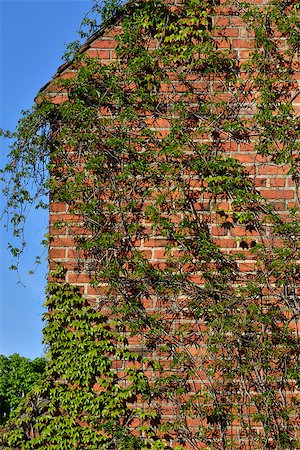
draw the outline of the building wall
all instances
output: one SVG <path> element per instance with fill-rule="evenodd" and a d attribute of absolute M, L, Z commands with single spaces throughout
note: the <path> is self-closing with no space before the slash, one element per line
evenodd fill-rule
<path fill-rule="evenodd" d="M 96 287 L 90 285 L 89 260 L 82 262 L 82 255 L 77 249 L 74 237 L 85 233 L 81 219 L 72 215 L 68 204 L 52 202 L 50 206 L 50 234 L 51 238 L 49 252 L 50 268 L 54 268 L 58 262 L 67 268 L 66 282 L 79 287 L 83 294 L 97 307 L 103 307 L 107 290 L 105 284 Z M 289 166 L 275 164 L 271 157 L 258 154 L 255 148 L 255 138 L 247 142 L 221 137 L 223 151 L 242 163 L 251 176 L 258 191 L 275 209 L 283 217 L 287 216 L 288 208 L 298 206 L 297 185 L 288 172 Z M 216 199 L 217 206 L 212 207 L 210 198 L 203 193 L 203 182 L 196 178 L 189 181 L 190 187 L 195 194 L 194 206 L 205 218 L 213 242 L 219 246 L 225 254 L 234 255 L 238 252 L 243 254 L 243 258 L 236 255 L 235 259 L 240 273 L 240 284 L 245 283 L 252 275 L 255 270 L 255 256 L 250 251 L 252 246 L 262 238 L 257 230 L 248 230 L 242 225 L 233 221 L 230 214 L 225 218 L 217 213 L 217 209 L 231 210 L 230 199 Z M 227 49 L 231 54 L 233 59 L 237 59 L 242 63 L 247 61 L 254 45 L 254 38 L 249 32 L 240 16 L 234 8 L 220 5 L 219 12 L 214 19 L 220 28 L 219 48 Z M 144 229 L 148 230 L 140 240 L 136 242 L 136 246 L 154 267 L 162 268 L 167 264 L 166 247 L 166 239 L 154 231 L 144 218 Z M 104 66 L 115 60 L 116 37 L 120 31 L 119 23 L 107 28 L 84 48 L 84 53 L 89 56 L 99 58 Z M 165 118 L 150 117 L 145 119 L 157 133 L 158 139 L 168 135 L 171 123 Z M 228 435 L 240 435 L 241 448 L 262 448 L 244 438 L 240 422 L 232 422 Z M 128 335 L 130 349 L 145 355 L 152 353 L 145 346 L 143 342 L 144 337 L 140 334 L 133 336 Z M 173 92 L 169 92 L 169 86 L 162 87 L 161 95 L 179 99 L 186 87 L 175 78 L 172 83 Z M 148 314 L 153 314 L 159 309 L 165 309 L 164 301 L 157 296 L 144 299 L 144 306 Z M 56 103 L 68 101 L 68 95 L 63 92 L 56 93 L 54 85 L 47 88 Z M 63 67 L 58 74 L 59 78 L 71 78 L 76 76 L 76 69 L 71 65 Z M 165 420 L 173 420 L 175 412 L 166 400 L 161 406 Z M 203 284 L 201 273 L 195 272 L 192 268 L 186 267 L 190 278 L 197 287 Z M 185 318 L 181 313 L 171 318 L 172 324 L 186 324 L 193 328 L 193 320 Z M 242 112 L 251 119 L 255 113 L 249 97 Z M 193 355 L 198 356 L 205 351 L 205 344 L 195 347 L 191 346 L 189 352 Z M 157 351 L 154 356 L 168 367 L 168 361 L 161 352 Z M 73 224 L 56 229 L 55 223 L 62 220 Z M 199 92 L 207 87 L 203 81 L 195 79 L 193 85 L 199 84 Z M 297 112 L 300 108 L 300 96 L 295 96 L 293 103 Z M 175 245 L 171 253 L 175 259 L 179 256 L 180 251 Z M 193 379 L 195 385 L 208 383 L 208 379 Z M 197 420 L 189 419 L 188 428 L 197 427 Z M 121 377 L 125 367 L 118 363 L 116 369 Z M 176 302 L 185 306 L 185 296 L 179 296 Z M 204 448 L 204 444 L 198 447 L 186 443 L 184 448 Z M 217 90 L 222 80 L 215 79 L 214 84 Z M 299 70 L 295 75 L 295 82 L 299 83 Z M 253 3 L 260 5 L 266 3 L 259 0 Z M 297 329 L 298 325 L 295 320 L 291 325 Z M 228 93 L 223 92 L 225 101 Z M 166 308 L 165 317 L 169 313 Z M 199 357 L 200 362 L 205 358 Z M 272 241 L 272 234 L 268 238 Z M 150 198 L 147 204 L 151 204 Z"/>
<path fill-rule="evenodd" d="M 236 142 L 225 139 L 222 144 L 228 154 L 243 164 L 247 171 L 252 176 L 258 192 L 272 204 L 278 212 L 284 216 L 290 208 L 298 205 L 297 187 L 294 180 L 288 174 L 289 166 L 276 164 L 268 157 L 258 154 L 255 148 L 255 139 L 251 142 Z M 219 48 L 229 49 L 233 59 L 237 59 L 242 63 L 246 62 L 254 45 L 254 38 L 249 33 L 243 21 L 232 8 L 220 5 L 220 14 L 215 17 L 216 25 L 221 27 L 219 42 Z M 73 239 L 74 230 L 63 229 L 59 230 L 50 228 L 51 240 L 49 254 L 49 259 L 52 265 L 57 262 L 68 265 L 67 281 L 81 287 L 84 294 L 93 297 L 93 290 L 89 285 L 89 277 L 83 274 L 79 274 L 74 271 L 77 265 L 77 254 Z M 116 59 L 115 50 L 117 43 L 116 37 L 120 31 L 120 26 L 115 25 L 106 30 L 98 37 L 84 48 L 84 53 L 91 57 L 100 58 L 103 65 L 108 64 Z M 240 243 L 244 237 L 255 239 L 255 233 L 247 231 L 240 225 L 227 230 L 220 227 L 221 220 L 215 216 L 211 225 L 211 233 L 216 243 L 226 252 L 240 249 Z M 164 245 L 154 239 L 140 244 L 150 258 L 154 262 L 164 261 Z M 51 202 L 50 209 L 50 225 L 57 221 L 72 219 L 68 212 L 68 205 Z M 168 133 L 170 124 L 166 119 L 153 119 L 153 128 L 157 129 L 159 135 L 163 137 Z M 74 77 L 77 71 L 69 64 L 65 69 L 61 68 L 56 76 L 61 79 Z M 51 95 L 55 103 L 67 101 L 67 94 L 62 92 L 56 93 L 54 87 Z M 241 270 L 247 272 L 249 267 L 251 272 L 251 256 L 250 259 L 243 262 Z M 300 96 L 296 95 L 293 103 L 296 113 L 300 108 Z M 174 80 L 174 85 L 180 98 L 180 92 L 184 88 L 179 81 Z M 252 115 L 252 106 L 248 104 L 242 113 Z M 294 79 L 299 86 L 300 76 L 299 71 L 295 72 Z M 258 5 L 268 3 L 259 0 L 251 2 Z M 199 200 L 199 208 L 205 208 L 205 198 L 201 203 Z M 195 188 L 197 191 L 197 183 L 195 179 Z M 199 83 L 200 90 L 204 86 Z M 295 94 L 297 91 L 297 86 L 295 86 Z M 228 207 L 228 203 L 222 206 Z"/>

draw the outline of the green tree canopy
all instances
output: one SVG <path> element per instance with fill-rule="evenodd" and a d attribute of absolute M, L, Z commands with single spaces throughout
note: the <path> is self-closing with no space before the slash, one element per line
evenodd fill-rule
<path fill-rule="evenodd" d="M 16 408 L 20 402 L 26 395 L 39 381 L 45 370 L 46 363 L 46 359 L 43 357 L 36 358 L 31 360 L 16 353 L 8 357 L 0 354 L 0 424 L 6 422 L 11 414 Z"/>

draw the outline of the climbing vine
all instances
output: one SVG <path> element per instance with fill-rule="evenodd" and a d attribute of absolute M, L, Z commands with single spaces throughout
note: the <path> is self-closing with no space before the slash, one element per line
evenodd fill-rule
<path fill-rule="evenodd" d="M 25 218 L 23 209 L 43 193 L 50 192 L 50 204 L 67 204 L 68 214 L 54 224 L 54 230 L 64 230 L 75 239 L 78 254 L 77 271 L 88 275 L 97 296 L 90 301 L 65 281 L 70 267 L 58 268 L 49 282 L 44 334 L 50 360 L 45 381 L 22 406 L 19 418 L 3 436 L 4 448 L 39 449 L 87 448 L 92 449 L 203 449 L 300 449 L 299 434 L 299 245 L 299 116 L 294 105 L 299 95 L 299 2 L 270 0 L 263 6 L 251 2 L 186 0 L 177 6 L 161 0 L 149 0 L 122 6 L 106 3 L 106 28 L 118 26 L 116 58 L 108 64 L 77 51 L 71 63 L 77 74 L 72 78 L 58 78 L 39 95 L 36 107 L 22 119 L 5 173 L 9 179 L 5 190 L 15 234 L 21 236 Z M 254 156 L 252 163 L 267 171 L 270 166 L 282 171 L 293 198 L 289 208 L 277 208 L 250 169 L 235 157 L 243 145 Z M 238 17 L 252 41 L 248 57 L 243 60 L 233 53 L 222 21 L 223 17 Z M 67 101 L 55 104 L 52 93 L 64 94 Z M 37 186 L 33 196 L 27 187 L 29 175 Z M 21 249 L 12 247 L 16 257 Z M 98 23 L 91 21 L 92 32 Z"/>

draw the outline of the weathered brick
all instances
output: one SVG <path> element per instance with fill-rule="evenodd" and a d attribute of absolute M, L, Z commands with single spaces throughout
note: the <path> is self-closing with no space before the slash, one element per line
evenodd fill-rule
<path fill-rule="evenodd" d="M 231 216 L 233 208 L 231 199 L 225 197 L 214 199 L 216 205 L 212 206 L 212 196 L 206 192 L 202 192 L 205 186 L 200 175 L 182 174 L 194 197 L 193 212 L 207 223 L 213 242 L 220 247 L 226 254 L 237 258 L 237 252 L 245 258 L 236 260 L 243 282 L 249 280 L 255 271 L 255 255 L 250 252 L 251 245 L 259 239 L 258 232 L 246 230 L 244 226 L 235 224 Z M 50 206 L 51 240 L 49 254 L 50 268 L 55 268 L 55 264 L 59 259 L 68 270 L 67 281 L 79 287 L 92 305 L 97 306 L 101 305 L 104 311 L 109 313 L 109 307 L 104 303 L 110 287 L 103 283 L 96 287 L 90 285 L 90 277 L 83 267 L 78 273 L 77 261 L 84 257 L 84 253 L 76 250 L 76 244 L 73 235 L 89 235 L 89 231 L 82 224 L 80 218 L 69 213 L 67 204 L 51 202 Z M 272 164 L 272 160 L 256 153 L 254 139 L 249 142 L 232 141 L 225 132 L 220 135 L 220 144 L 224 152 L 243 164 L 248 174 L 253 177 L 255 187 L 279 213 L 285 221 L 287 214 L 287 207 L 297 205 L 296 201 L 294 181 L 286 176 L 289 168 Z M 226 0 L 221 0 L 219 8 L 220 16 L 215 18 L 216 25 L 224 28 L 221 33 L 226 37 L 214 36 L 219 49 L 228 49 L 233 59 L 238 58 L 242 62 L 248 59 L 254 47 L 253 35 L 246 29 L 242 17 L 236 15 L 234 10 L 226 5 Z M 154 314 L 160 309 L 165 321 L 169 321 L 176 330 L 184 323 L 190 331 L 206 334 L 207 328 L 205 324 L 197 324 L 184 316 L 188 299 L 179 293 L 176 300 L 179 312 L 176 317 L 170 313 L 170 304 L 162 296 L 150 294 L 141 299 L 141 304 L 147 313 Z M 144 228 L 144 237 L 137 239 L 131 244 L 141 252 L 151 265 L 158 269 L 166 268 L 169 255 L 165 250 L 168 240 L 153 230 L 149 219 L 143 218 L 141 222 Z M 120 27 L 112 26 L 100 37 L 91 42 L 85 53 L 91 57 L 97 57 L 101 59 L 102 64 L 108 64 L 116 57 L 115 50 Z M 195 289 L 203 288 L 205 281 L 199 268 L 195 269 L 195 261 L 183 262 L 178 261 L 185 254 L 180 245 L 175 243 L 171 253 L 175 267 L 188 274 L 188 279 L 195 285 Z M 180 102 L 188 90 L 187 84 L 178 81 L 177 73 L 173 72 L 169 74 L 169 83 L 161 83 L 159 93 L 160 97 L 172 102 Z M 175 118 L 153 116 L 149 111 L 143 115 L 143 122 L 155 130 L 157 139 L 162 139 L 168 136 L 171 122 Z M 192 73 L 187 80 L 193 84 L 196 93 L 185 97 L 197 111 L 199 94 L 210 95 L 210 87 L 208 82 L 198 78 L 198 74 Z M 241 449 L 248 450 L 247 441 L 240 423 L 236 418 L 226 436 L 240 436 Z M 131 337 L 128 329 L 127 332 L 130 349 L 145 355 L 148 351 L 142 343 L 140 334 Z M 151 355 L 164 364 L 165 374 L 172 374 L 171 363 L 167 353 L 158 350 Z M 240 113 L 253 119 L 255 95 L 251 91 L 245 100 L 244 109 Z M 218 99 L 230 103 L 231 97 L 224 89 L 222 80 L 218 79 L 211 85 L 218 93 Z M 50 85 L 48 89 L 54 104 L 68 101 L 67 93 L 57 91 L 54 85 Z M 126 378 L 126 368 L 134 363 L 112 360 L 112 366 L 120 378 Z M 163 419 L 166 423 L 174 418 L 172 406 L 167 400 L 160 404 Z M 205 355 L 205 337 L 202 347 L 191 346 L 189 350 L 190 356 L 201 360 L 200 356 Z M 192 382 L 196 392 L 203 391 L 208 382 L 206 378 L 201 379 L 195 374 Z M 195 133 L 194 137 L 196 143 L 209 143 L 211 138 L 210 134 Z M 61 78 L 73 78 L 76 74 L 76 68 L 71 67 L 60 73 Z M 99 113 L 103 118 L 112 116 L 111 106 L 99 106 Z M 84 159 L 79 159 L 74 148 L 69 148 L 69 154 L 76 164 L 83 166 Z M 182 213 L 170 215 L 172 223 L 176 225 L 182 220 Z M 197 428 L 199 421 L 191 417 L 186 420 L 190 428 Z M 56 229 L 53 224 L 61 220 L 69 222 L 68 226 Z M 153 194 L 152 198 L 145 199 L 144 207 L 150 206 L 158 196 Z M 245 407 L 245 415 L 256 412 L 252 404 Z M 215 212 L 219 210 L 231 211 L 226 219 Z M 150 370 L 145 374 L 150 380 L 154 380 L 157 374 Z M 149 44 L 151 51 L 156 47 L 157 43 L 153 38 Z M 262 5 L 265 0 L 251 0 L 253 4 Z M 244 81 L 248 75 L 244 70 L 239 76 Z M 145 407 L 142 399 L 138 398 L 135 403 Z M 93 388 L 96 392 L 100 392 L 99 384 L 95 383 Z M 129 92 L 135 89 L 134 83 L 127 86 Z M 295 107 L 300 109 L 300 99 L 296 98 Z M 193 150 L 187 148 L 186 157 L 193 154 Z M 174 200 L 180 198 L 180 193 L 174 191 Z M 202 368 L 209 365 L 209 361 L 201 361 Z M 131 261 L 126 261 L 124 265 L 125 269 L 129 268 Z M 275 240 L 273 245 L 281 245 L 280 240 Z M 296 329 L 296 324 L 291 322 L 291 328 Z M 222 373 L 216 373 L 215 377 L 221 377 Z M 186 449 L 195 448 L 186 444 Z M 300 81 L 299 73 L 294 76 Z M 222 222 L 226 222 L 227 226 L 222 227 Z M 204 421 L 208 428 L 212 425 Z M 132 424 L 138 426 L 139 420 Z M 182 401 L 189 398 L 182 396 Z M 172 5 L 173 10 L 179 7 Z"/>

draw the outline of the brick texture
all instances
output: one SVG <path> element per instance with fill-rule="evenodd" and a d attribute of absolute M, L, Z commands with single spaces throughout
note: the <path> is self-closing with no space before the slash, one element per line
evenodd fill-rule
<path fill-rule="evenodd" d="M 56 263 L 60 263 L 67 268 L 67 281 L 74 285 L 79 286 L 84 295 L 88 297 L 92 304 L 98 304 L 107 291 L 105 284 L 97 287 L 89 285 L 90 279 L 88 273 L 78 266 L 78 261 L 83 255 L 77 252 L 74 235 L 82 233 L 82 225 L 71 217 L 68 211 L 68 205 L 61 203 L 52 203 L 50 211 L 50 232 L 51 238 L 49 252 L 50 268 L 54 267 Z M 255 152 L 255 142 L 231 142 L 227 141 L 224 146 L 229 155 L 242 163 L 253 178 L 258 191 L 273 204 L 278 211 L 284 216 L 288 207 L 298 203 L 296 185 L 287 174 L 288 167 L 278 166 Z M 232 254 L 243 251 L 245 259 L 236 260 L 242 275 L 246 277 L 251 276 L 255 263 L 253 256 L 240 242 L 247 243 L 246 248 L 259 237 L 256 232 L 247 230 L 242 226 L 237 226 L 225 228 L 221 226 L 222 220 L 215 214 L 211 214 L 208 210 L 208 199 L 204 196 L 194 207 L 211 215 L 209 226 L 214 242 L 219 245 L 226 254 Z M 215 18 L 216 24 L 225 28 L 226 38 L 218 36 L 220 48 L 228 48 L 234 57 L 242 62 L 247 60 L 253 46 L 253 38 L 246 28 L 241 18 L 235 15 L 231 10 L 223 8 L 221 14 Z M 118 25 L 110 27 L 88 45 L 84 52 L 91 57 L 99 57 L 103 65 L 108 64 L 115 59 L 115 51 L 119 29 Z M 167 241 L 159 235 L 149 235 L 148 239 L 143 239 L 135 244 L 155 267 L 164 268 L 167 263 L 166 248 Z M 145 122 L 157 131 L 157 136 L 163 137 L 169 133 L 169 123 L 167 119 L 159 119 L 150 117 Z M 157 297 L 145 299 L 145 308 L 150 312 L 163 307 L 163 302 Z M 47 88 L 51 95 L 54 103 L 58 103 L 68 100 L 66 93 L 56 93 L 51 83 Z M 243 441 L 243 433 L 238 422 L 231 425 L 228 435 L 241 435 L 241 449 L 249 448 Z M 202 283 L 201 275 L 193 270 L 192 265 L 186 264 L 185 269 L 190 273 L 190 278 L 197 286 Z M 139 339 L 135 337 L 129 337 L 129 344 L 134 351 L 147 353 L 140 344 Z M 59 73 L 58 77 L 67 78 L 73 77 L 77 73 L 70 65 Z M 166 402 L 160 405 L 166 421 L 173 414 L 171 405 Z M 70 228 L 65 226 L 60 227 L 54 226 L 61 220 L 71 221 L 75 221 Z M 174 82 L 179 100 L 181 94 L 185 89 L 184 85 Z M 201 187 L 198 180 L 191 180 L 191 185 L 195 192 Z M 202 346 L 198 348 L 191 348 L 190 352 L 199 356 L 203 350 Z M 116 363 L 119 376 L 124 370 L 124 364 Z M 173 248 L 172 254 L 177 259 L 180 255 L 179 249 Z M 193 427 L 197 426 L 190 417 L 188 426 Z M 222 205 L 226 210 L 231 205 L 227 202 Z M 184 304 L 184 298 L 178 298 L 178 303 Z M 299 98 L 295 100 L 295 104 L 299 109 Z M 258 0 L 252 3 L 262 4 L 262 0 Z M 186 448 L 201 448 L 191 446 L 187 444 Z M 195 384 L 203 382 L 195 379 Z M 251 107 L 247 113 L 251 116 Z M 94 390 L 99 389 L 95 383 Z M 162 360 L 163 356 L 156 356 Z M 293 322 L 294 328 L 298 326 Z M 104 109 L 101 114 L 106 114 Z M 165 86 L 166 92 L 169 86 Z M 149 371 L 149 377 L 153 376 Z M 179 218 L 174 217 L 175 221 Z"/>

